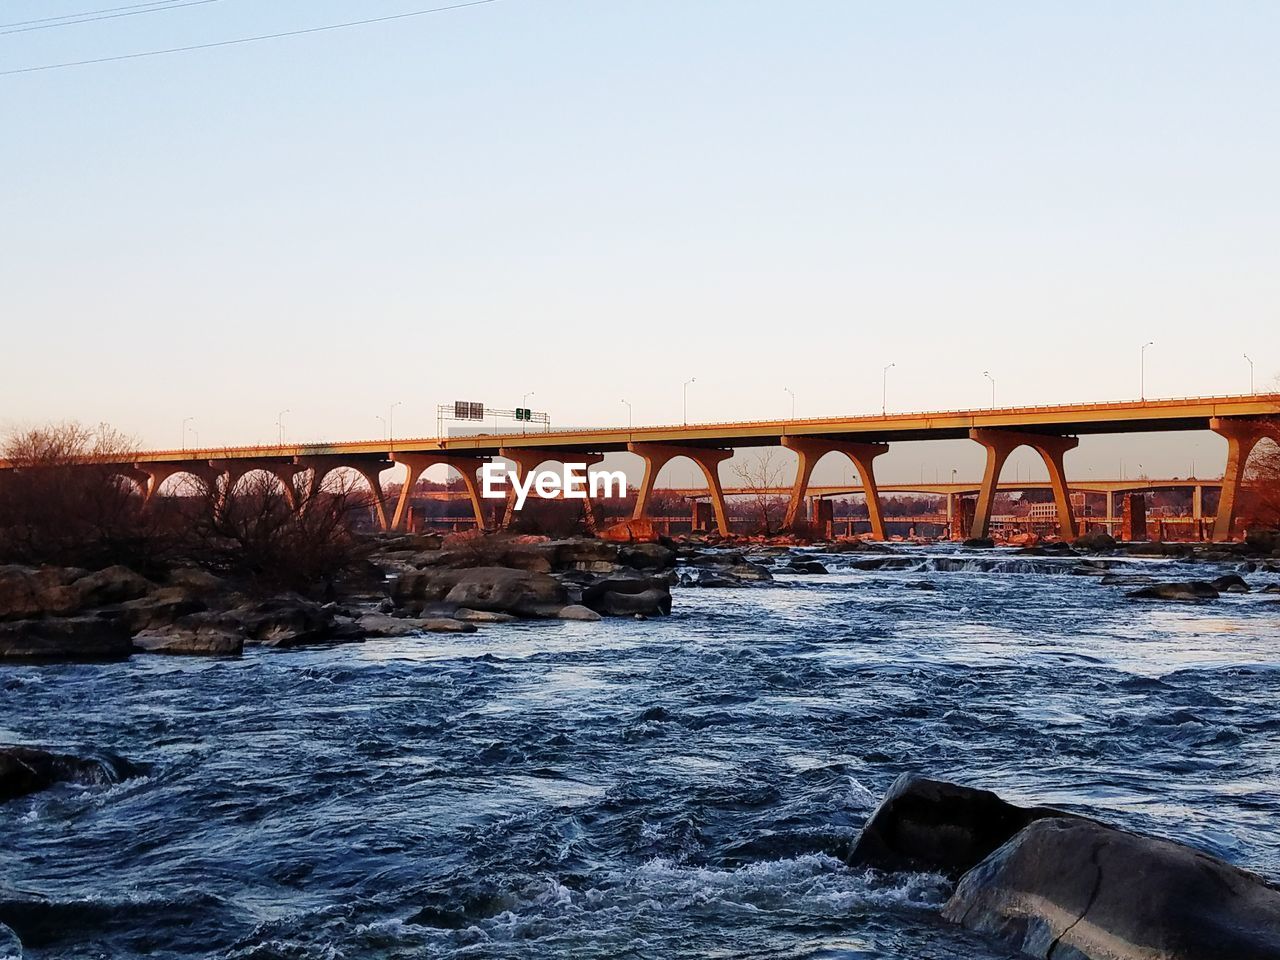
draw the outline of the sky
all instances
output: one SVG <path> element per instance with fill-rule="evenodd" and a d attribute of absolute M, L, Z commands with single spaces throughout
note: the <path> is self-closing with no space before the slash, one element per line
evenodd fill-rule
<path fill-rule="evenodd" d="M 800 416 L 978 407 L 997 402 L 1011 405 L 1135 398 L 1141 390 L 1140 346 L 1146 341 L 1145 394 L 1160 397 L 1248 392 L 1251 356 L 1257 389 L 1274 389 L 1280 364 L 1280 76 L 1280 6 L 1270 2 L 861 2 L 857 0 L 499 0 L 485 5 L 298 37 L 0 78 L 0 430 L 65 419 L 109 423 L 156 447 L 201 445 L 272 441 L 281 425 L 289 441 L 377 438 L 391 416 L 397 436 L 434 436 L 437 404 L 462 399 L 547 411 L 555 425 L 625 424 L 630 400 L 636 425 L 680 422 L 686 379 L 690 421 L 776 418 Z M 211 0 L 166 11 L 33 31 L 0 26 L 0 71 L 251 36 L 428 8 L 429 0 Z M 1225 444 L 1209 434 L 1086 439 L 1067 466 L 1090 475 L 1181 475 L 1219 472 Z M 898 445 L 880 461 L 887 480 L 977 472 L 982 451 L 963 443 Z M 126 5 L 126 0 L 0 0 L 0 24 Z M 1004 474 L 1037 469 L 1024 449 Z"/>

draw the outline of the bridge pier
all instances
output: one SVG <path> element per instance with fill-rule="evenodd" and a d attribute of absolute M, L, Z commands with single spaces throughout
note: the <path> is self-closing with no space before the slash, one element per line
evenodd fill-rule
<path fill-rule="evenodd" d="M 472 506 L 477 529 L 484 530 L 486 526 L 482 501 L 476 475 L 484 461 L 479 458 L 427 453 L 408 453 L 394 452 L 390 454 L 392 462 L 406 465 L 406 476 L 388 529 L 398 531 L 404 528 L 412 493 L 423 473 L 432 466 L 443 464 L 459 473 L 466 487 Z"/>
<path fill-rule="evenodd" d="M 384 531 L 391 529 L 386 508 L 386 500 L 380 476 L 383 471 L 392 465 L 390 460 L 369 461 L 348 459 L 343 456 L 295 456 L 293 476 L 286 480 L 286 467 L 278 465 L 274 471 L 288 491 L 293 491 L 294 510 L 303 511 L 321 494 L 325 478 L 335 470 L 348 469 L 360 474 L 366 481 L 370 490 L 376 518 L 380 529 Z M 309 475 L 300 493 L 296 484 L 296 474 L 309 470 Z"/>
<path fill-rule="evenodd" d="M 1221 418 L 1215 417 L 1210 420 L 1210 429 L 1227 440 L 1228 449 L 1217 513 L 1213 526 L 1212 541 L 1219 542 L 1232 540 L 1238 507 L 1238 494 L 1244 478 L 1248 457 L 1259 441 L 1265 437 L 1270 437 L 1280 443 L 1280 425 L 1275 421 L 1264 421 L 1239 418 Z"/>
<path fill-rule="evenodd" d="M 505 448 L 499 450 L 499 456 L 514 463 L 518 479 L 523 483 L 526 475 L 545 463 L 565 463 L 564 454 L 559 457 L 551 456 L 545 451 L 537 449 Z M 594 535 L 596 531 L 596 522 L 593 502 L 588 494 L 584 502 L 584 518 L 587 531 Z M 513 518 L 515 505 L 515 494 L 512 488 L 508 494 L 502 525 L 504 528 L 509 526 Z M 574 454 L 569 462 L 584 463 L 589 467 L 601 462 L 603 458 L 603 454 Z"/>
<path fill-rule="evenodd" d="M 1023 445 L 1032 447 L 1042 458 L 1048 471 L 1058 515 L 1059 535 L 1065 541 L 1075 540 L 1077 528 L 1065 478 L 1064 454 L 1078 445 L 1078 438 L 995 429 L 970 429 L 970 438 L 986 447 L 987 455 L 986 467 L 975 510 L 970 536 L 974 538 L 986 538 L 989 534 L 991 518 L 1001 470 L 1012 451 Z"/>
<path fill-rule="evenodd" d="M 798 457 L 796 476 L 784 523 L 784 529 L 790 529 L 801 514 L 804 499 L 814 467 L 824 455 L 834 452 L 842 453 L 851 460 L 861 479 L 868 510 L 873 538 L 881 541 L 886 539 L 879 494 L 874 475 L 873 460 L 888 450 L 888 444 L 854 442 L 783 436 L 781 440 L 782 445 L 796 453 Z"/>
<path fill-rule="evenodd" d="M 632 519 L 646 519 L 657 475 L 664 466 L 673 459 L 683 456 L 693 461 L 701 470 L 707 482 L 719 532 L 723 536 L 729 536 L 730 530 L 724 495 L 717 468 L 725 460 L 733 457 L 733 451 L 717 448 L 690 447 L 653 443 L 628 442 L 628 450 L 642 457 L 645 467 Z"/>

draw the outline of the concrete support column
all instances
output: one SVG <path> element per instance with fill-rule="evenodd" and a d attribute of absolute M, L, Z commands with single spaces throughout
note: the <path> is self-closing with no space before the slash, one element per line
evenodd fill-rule
<path fill-rule="evenodd" d="M 385 496 L 380 477 L 382 470 L 391 463 L 377 464 L 362 462 L 357 464 L 353 464 L 352 468 L 361 474 L 366 480 L 371 492 L 375 514 L 379 527 L 383 531 L 388 531 L 390 526 L 386 508 Z"/>
<path fill-rule="evenodd" d="M 989 429 L 970 429 L 970 438 L 984 445 L 987 451 L 987 461 L 970 535 L 975 538 L 988 537 L 1000 473 L 1010 453 L 1020 446 L 1027 445 L 1039 453 L 1047 468 L 1058 514 L 1059 534 L 1065 541 L 1074 539 L 1077 528 L 1065 478 L 1064 454 L 1078 445 L 1078 438 Z"/>
<path fill-rule="evenodd" d="M 525 476 L 545 463 L 557 463 L 564 464 L 565 460 L 547 456 L 547 452 L 536 449 L 500 448 L 499 452 L 500 456 L 514 462 L 518 479 L 523 483 Z M 587 529 L 593 536 L 596 531 L 595 513 L 592 501 L 589 495 L 584 503 L 584 518 Z M 578 454 L 568 462 L 585 464 L 589 467 L 601 462 L 603 458 L 603 454 Z M 510 525 L 514 513 L 515 495 L 513 489 L 508 496 L 502 524 L 505 527 Z"/>
<path fill-rule="evenodd" d="M 1243 480 L 1249 455 L 1261 438 L 1268 436 L 1280 442 L 1280 425 L 1275 421 L 1251 420 L 1236 418 L 1214 418 L 1210 419 L 1210 428 L 1228 441 L 1228 451 L 1212 538 L 1216 543 L 1232 539 L 1237 516 L 1239 491 Z"/>
<path fill-rule="evenodd" d="M 432 466 L 442 464 L 447 466 L 459 473 L 466 487 L 472 506 L 477 529 L 485 529 L 486 525 L 481 494 L 476 475 L 483 462 L 480 458 L 465 457 L 428 453 L 407 453 L 393 452 L 390 456 L 393 462 L 406 465 L 406 474 L 388 530 L 402 530 L 406 521 L 412 493 L 423 473 Z"/>
<path fill-rule="evenodd" d="M 885 540 L 885 533 L 881 505 L 873 467 L 874 459 L 888 450 L 888 444 L 841 441 L 816 438 L 782 437 L 782 445 L 798 455 L 797 472 L 783 528 L 788 530 L 800 515 L 804 498 L 814 466 L 825 455 L 832 452 L 842 453 L 851 460 L 859 475 L 863 489 L 874 539 Z"/>
<path fill-rule="evenodd" d="M 718 468 L 723 461 L 732 457 L 733 451 L 724 449 L 680 446 L 651 443 L 628 443 L 628 450 L 642 457 L 645 467 L 633 514 L 633 520 L 647 518 L 649 505 L 658 473 L 671 460 L 682 455 L 696 463 L 703 473 L 710 492 L 718 529 L 722 536 L 728 536 L 730 531 L 723 489 L 719 479 Z"/>

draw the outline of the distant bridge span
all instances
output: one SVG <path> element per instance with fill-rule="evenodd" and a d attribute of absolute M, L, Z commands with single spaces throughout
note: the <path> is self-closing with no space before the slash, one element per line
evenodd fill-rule
<path fill-rule="evenodd" d="M 1228 451 L 1212 538 L 1229 540 L 1234 532 L 1238 495 L 1248 455 L 1263 436 L 1280 440 L 1280 393 L 1211 397 L 665 426 L 597 428 L 526 433 L 485 433 L 466 436 L 143 452 L 130 458 L 120 471 L 141 480 L 150 498 L 167 477 L 189 472 L 208 483 L 233 483 L 248 471 L 267 470 L 291 485 L 305 471 L 313 489 L 334 469 L 353 469 L 370 480 L 384 527 L 398 529 L 406 522 L 408 501 L 424 470 L 442 464 L 456 469 L 465 481 L 478 524 L 485 523 L 476 475 L 483 461 L 497 456 L 513 461 L 519 476 L 549 461 L 596 462 L 606 453 L 632 452 L 645 461 L 633 516 L 647 517 L 657 472 L 678 456 L 692 460 L 703 471 L 719 531 L 730 532 L 718 467 L 736 448 L 781 446 L 796 452 L 799 462 L 795 481 L 789 488 L 788 526 L 798 520 L 815 463 L 829 452 L 844 454 L 854 463 L 862 484 L 841 490 L 865 493 L 874 537 L 885 537 L 879 495 L 896 487 L 918 492 L 962 492 L 948 484 L 877 485 L 872 462 L 892 443 L 969 438 L 986 448 L 986 464 L 982 481 L 960 486 L 978 494 L 970 534 L 979 538 L 988 534 L 1001 469 L 1012 451 L 1025 444 L 1041 455 L 1050 478 L 1041 485 L 1053 490 L 1060 534 L 1069 540 L 1078 530 L 1068 492 L 1107 482 L 1125 484 L 1111 491 L 1147 488 L 1141 481 L 1067 481 L 1062 459 L 1082 435 L 1211 430 L 1226 438 Z M 392 516 L 388 516 L 378 475 L 393 464 L 404 464 L 408 473 Z M 1020 490 L 1034 488 L 1034 483 L 1019 483 Z"/>

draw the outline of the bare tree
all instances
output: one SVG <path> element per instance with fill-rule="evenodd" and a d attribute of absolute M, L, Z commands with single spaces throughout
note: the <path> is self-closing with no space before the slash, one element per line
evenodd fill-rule
<path fill-rule="evenodd" d="M 764 450 L 754 457 L 735 458 L 731 465 L 740 486 L 748 490 L 752 497 L 752 502 L 759 525 L 759 531 L 767 535 L 775 533 L 785 513 L 786 499 L 772 492 L 785 484 L 785 465 L 775 456 L 776 451 L 770 448 Z"/>

